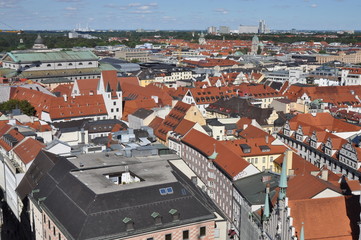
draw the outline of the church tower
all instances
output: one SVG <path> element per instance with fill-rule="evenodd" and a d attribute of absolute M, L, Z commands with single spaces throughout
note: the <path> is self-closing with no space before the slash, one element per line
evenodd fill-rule
<path fill-rule="evenodd" d="M 259 43 L 259 39 L 257 35 L 255 35 L 252 39 L 251 51 L 250 54 L 252 55 L 256 55 L 258 50 Z"/>
<path fill-rule="evenodd" d="M 198 40 L 199 44 L 202 45 L 206 44 L 206 42 L 203 32 L 200 34 L 200 38 Z"/>
<path fill-rule="evenodd" d="M 44 45 L 44 42 L 40 35 L 39 33 L 34 43 L 33 48 L 34 49 L 38 50 L 47 49 L 47 47 L 48 46 Z"/>

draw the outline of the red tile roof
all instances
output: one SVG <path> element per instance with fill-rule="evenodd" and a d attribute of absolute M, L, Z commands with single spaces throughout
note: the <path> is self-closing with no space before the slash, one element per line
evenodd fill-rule
<path fill-rule="evenodd" d="M 164 141 L 166 141 L 167 133 L 174 130 L 184 118 L 188 110 L 190 109 L 191 105 L 185 103 L 181 101 L 178 101 L 177 104 L 176 104 L 165 118 L 162 123 L 157 130 L 156 132 L 155 130 L 155 135 L 160 139 Z"/>
<path fill-rule="evenodd" d="M 215 139 L 196 130 L 192 129 L 190 132 L 189 131 L 181 141 L 192 147 L 201 153 L 208 157 L 212 155 L 215 150 L 218 154 L 215 160 L 213 160 L 215 164 L 223 170 L 230 178 L 234 178 L 237 174 L 241 172 L 251 164 L 238 155 L 236 154 L 230 149 L 224 145 L 216 141 Z"/>
<path fill-rule="evenodd" d="M 155 133 L 163 121 L 164 119 L 161 118 L 157 116 L 150 122 L 149 127 L 153 128 L 153 129 Z"/>
<path fill-rule="evenodd" d="M 23 135 L 16 130 L 14 129 L 8 128 L 7 132 L 6 130 L 5 132 L 4 129 L 0 129 L 2 130 L 0 131 L 4 133 L 1 135 L 0 136 L 0 146 L 6 150 L 7 151 L 9 151 L 25 138 Z M 8 141 L 6 140 L 4 135 L 11 135 L 11 137 L 17 140 L 17 142 L 14 146 L 10 145 Z M 5 126 L 4 128 L 6 129 L 7 127 Z"/>
<path fill-rule="evenodd" d="M 318 177 L 312 175 L 308 173 L 291 176 L 288 182 L 287 197 L 291 200 L 307 199 L 311 199 L 312 198 L 323 191 L 327 189 L 329 189 L 336 192 L 340 194 L 342 193 L 341 189 L 337 186 L 336 186 L 329 182 L 325 181 Z M 308 187 L 303 187 L 306 186 Z"/>
<path fill-rule="evenodd" d="M 45 145 L 38 141 L 32 138 L 28 138 L 16 146 L 13 150 L 14 152 L 20 159 L 24 164 L 27 164 L 35 159 L 35 158 L 40 151 L 41 149 L 45 147 Z"/>
<path fill-rule="evenodd" d="M 184 118 L 174 130 L 174 132 L 183 136 L 187 133 L 193 128 L 196 123 L 185 119 Z"/>
<path fill-rule="evenodd" d="M 59 85 L 51 91 L 54 93 L 58 92 L 60 95 L 61 96 L 65 95 L 70 96 L 73 88 L 73 83 L 69 84 L 65 84 Z"/>
<path fill-rule="evenodd" d="M 289 204 L 291 215 L 293 218 L 293 224 L 299 236 L 303 222 L 304 224 L 305 239 L 317 239 L 340 240 L 348 240 L 357 239 L 356 232 L 359 232 L 352 226 L 356 226 L 356 221 L 350 221 L 350 215 L 359 215 L 360 210 L 360 206 L 356 199 L 352 205 L 346 203 L 350 200 L 342 196 L 340 197 L 313 199 L 299 200 L 290 200 Z M 353 239 L 352 234 L 355 234 Z"/>
<path fill-rule="evenodd" d="M 92 95 L 97 94 L 97 89 L 99 81 L 99 79 L 80 79 L 75 81 L 79 89 L 79 93 L 82 95 Z"/>
<path fill-rule="evenodd" d="M 19 87 L 13 92 L 11 99 L 28 100 L 32 106 L 36 109 L 36 114 L 40 119 L 42 111 L 49 113 L 52 119 L 70 119 L 76 117 L 83 117 L 101 115 L 106 115 L 107 112 L 102 95 L 79 96 L 73 97 L 68 97 L 66 102 L 63 97 L 53 97 L 41 92 L 34 90 L 27 89 Z"/>

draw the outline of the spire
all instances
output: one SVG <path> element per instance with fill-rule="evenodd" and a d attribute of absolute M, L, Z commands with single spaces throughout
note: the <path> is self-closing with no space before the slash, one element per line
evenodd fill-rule
<path fill-rule="evenodd" d="M 280 178 L 279 187 L 280 189 L 278 199 L 280 200 L 285 198 L 286 197 L 287 181 L 287 159 L 285 154 L 285 156 L 282 165 L 282 169 Z"/>
<path fill-rule="evenodd" d="M 269 197 L 268 189 L 266 189 L 265 201 L 263 215 L 262 220 L 264 221 L 268 220 L 268 219 L 270 215 Z"/>
<path fill-rule="evenodd" d="M 216 151 L 216 144 L 214 144 L 214 149 L 213 153 L 209 156 L 207 157 L 212 160 L 216 159 L 216 158 L 218 154 Z"/>
<path fill-rule="evenodd" d="M 117 92 L 122 91 L 121 86 L 119 81 L 118 81 L 116 90 Z"/>
<path fill-rule="evenodd" d="M 109 81 L 106 88 L 106 92 L 111 92 L 111 89 Z"/>
<path fill-rule="evenodd" d="M 304 233 L 304 222 L 302 222 L 302 225 L 300 235 L 300 240 L 305 240 Z"/>

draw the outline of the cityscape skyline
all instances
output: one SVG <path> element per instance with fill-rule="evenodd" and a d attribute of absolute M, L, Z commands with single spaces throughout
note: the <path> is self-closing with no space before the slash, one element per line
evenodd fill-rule
<path fill-rule="evenodd" d="M 174 2 L 161 0 L 155 1 L 114 0 L 98 2 L 93 0 L 0 0 L 0 9 L 3 19 L 0 23 L 2 29 L 49 30 L 59 30 L 72 29 L 80 24 L 84 27 L 88 26 L 93 29 L 139 29 L 180 30 L 205 29 L 210 26 L 228 26 L 232 29 L 237 29 L 239 25 L 258 25 L 259 20 L 264 19 L 269 28 L 279 30 L 283 29 L 326 30 L 356 30 L 360 29 L 357 23 L 357 10 L 361 3 L 354 0 L 303 0 L 281 1 L 251 0 L 229 0 L 221 2 L 214 0 L 206 0 Z"/>

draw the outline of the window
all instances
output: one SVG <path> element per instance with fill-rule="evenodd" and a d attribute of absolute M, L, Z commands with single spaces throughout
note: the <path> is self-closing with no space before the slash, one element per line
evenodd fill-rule
<path fill-rule="evenodd" d="M 154 240 L 154 238 L 152 237 L 148 238 L 146 239 L 148 240 Z"/>
<path fill-rule="evenodd" d="M 189 239 L 189 230 L 185 230 L 184 232 L 183 230 L 183 240 L 185 240 Z"/>
<path fill-rule="evenodd" d="M 47 67 L 51 67 L 51 64 L 47 64 Z"/>
<path fill-rule="evenodd" d="M 53 235 L 56 236 L 56 233 L 55 226 L 53 226 Z"/>
<path fill-rule="evenodd" d="M 50 220 L 48 220 L 48 227 L 50 230 Z"/>
<path fill-rule="evenodd" d="M 206 235 L 206 227 L 204 226 L 202 227 L 200 227 L 200 237 L 202 237 Z"/>
<path fill-rule="evenodd" d="M 172 234 L 166 234 L 165 236 L 165 240 L 171 240 L 172 238 Z"/>
<path fill-rule="evenodd" d="M 60 63 L 56 66 L 62 66 L 62 64 Z"/>

